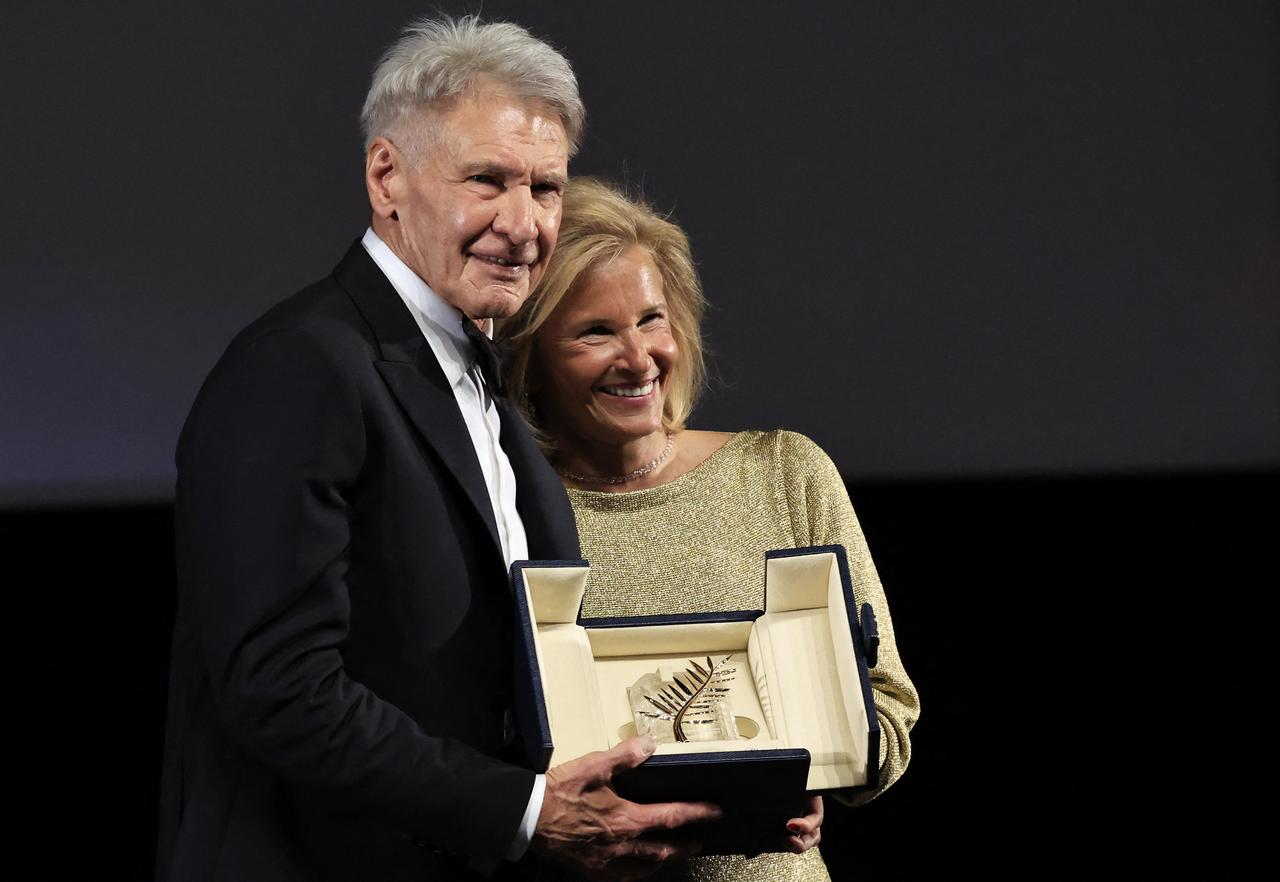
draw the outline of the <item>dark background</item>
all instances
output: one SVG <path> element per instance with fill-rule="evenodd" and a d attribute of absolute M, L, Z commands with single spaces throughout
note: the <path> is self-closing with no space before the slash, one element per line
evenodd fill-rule
<path fill-rule="evenodd" d="M 838 878 L 891 873 L 926 860 L 979 869 L 1096 861 L 1108 842 L 1133 866 L 1241 859 L 1265 833 L 1243 804 L 1270 791 L 1274 602 L 1280 421 L 1280 15 L 1274 3 L 641 4 L 485 2 L 486 16 L 513 18 L 563 49 L 578 71 L 590 119 L 575 171 L 628 179 L 689 230 L 713 307 L 705 328 L 718 377 L 694 424 L 719 430 L 784 425 L 818 439 L 845 473 L 891 598 L 904 659 L 923 693 L 915 759 L 904 781 L 868 808 L 831 812 L 824 848 Z M 0 543 L 11 565 L 13 709 L 32 750 L 15 755 L 42 782 L 29 801 L 37 824 L 74 815 L 76 854 L 142 879 L 151 860 L 172 593 L 172 446 L 200 381 L 235 331 L 273 302 L 326 272 L 366 224 L 357 115 L 375 58 L 405 21 L 431 8 L 405 3 L 88 4 L 7 10 L 0 50 L 7 116 L 0 243 Z"/>

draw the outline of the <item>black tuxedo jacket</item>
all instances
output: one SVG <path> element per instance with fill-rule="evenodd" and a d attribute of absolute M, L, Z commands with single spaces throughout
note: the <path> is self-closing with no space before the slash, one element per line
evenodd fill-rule
<path fill-rule="evenodd" d="M 459 879 L 466 856 L 498 861 L 510 845 L 532 788 L 533 773 L 513 762 L 503 717 L 511 706 L 511 608 L 508 579 L 480 466 L 452 391 L 406 306 L 358 242 L 330 277 L 285 301 L 238 335 L 203 386 L 179 440 L 176 514 L 179 590 L 171 672 L 157 874 L 163 880 Z M 517 475 L 519 507 L 533 558 L 577 559 L 580 551 L 566 494 L 513 411 L 503 408 L 501 442 Z"/>

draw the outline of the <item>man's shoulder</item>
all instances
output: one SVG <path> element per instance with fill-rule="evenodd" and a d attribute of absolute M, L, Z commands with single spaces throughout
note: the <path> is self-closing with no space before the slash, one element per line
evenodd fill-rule
<path fill-rule="evenodd" d="M 376 358 L 376 340 L 348 293 L 332 275 L 277 303 L 235 335 L 202 383 L 181 436 L 199 435 L 200 426 L 214 426 L 219 432 L 232 418 L 249 422 L 256 416 L 269 423 L 290 408 L 315 410 L 319 404 L 336 409 L 355 400 Z"/>
<path fill-rule="evenodd" d="M 345 337 L 353 333 L 361 337 L 369 336 L 368 329 L 351 298 L 334 277 L 330 275 L 277 302 L 238 333 L 229 347 L 228 352 L 270 336 L 295 333 L 321 340 L 333 337 Z"/>
<path fill-rule="evenodd" d="M 272 306 L 242 329 L 230 342 L 221 360 L 233 358 L 241 351 L 259 346 L 269 341 L 304 341 L 323 350 L 337 352 L 348 350 L 366 351 L 376 345 L 375 335 L 350 290 L 342 283 L 343 267 L 349 265 L 357 248 L 358 243 L 333 272 Z"/>
<path fill-rule="evenodd" d="M 237 333 L 228 344 L 207 377 L 197 398 L 197 404 L 212 391 L 230 385 L 244 386 L 250 376 L 266 386 L 296 384 L 299 371 L 321 383 L 323 377 L 332 382 L 341 377 L 356 381 L 377 359 L 378 345 L 376 336 L 351 293 L 340 281 L 340 269 L 275 304 Z"/>

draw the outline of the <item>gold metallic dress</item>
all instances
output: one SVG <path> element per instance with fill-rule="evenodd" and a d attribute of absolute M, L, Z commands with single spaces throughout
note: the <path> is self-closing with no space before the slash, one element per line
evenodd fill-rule
<path fill-rule="evenodd" d="M 918 697 L 898 655 L 887 601 L 839 472 L 823 451 L 807 437 L 789 431 L 739 432 L 699 466 L 669 484 L 641 491 L 613 493 L 568 490 L 575 513 L 584 556 L 593 566 L 581 612 L 586 617 L 668 614 L 764 608 L 764 552 L 774 549 L 834 544 L 845 546 L 857 606 L 869 601 L 875 610 L 881 640 L 877 665 L 870 673 L 881 732 L 880 791 L 900 777 L 910 757 L 909 731 L 918 716 Z M 803 855 L 768 853 L 749 860 L 739 856 L 704 856 L 654 878 L 754 882 L 806 882 L 830 878 L 817 848 Z M 865 802 L 876 794 L 866 794 L 856 801 Z"/>

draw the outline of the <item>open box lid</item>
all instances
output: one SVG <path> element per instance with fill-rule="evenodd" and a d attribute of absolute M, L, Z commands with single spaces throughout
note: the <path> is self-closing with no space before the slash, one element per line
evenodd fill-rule
<path fill-rule="evenodd" d="M 695 744 L 663 745 L 644 767 L 671 764 L 743 762 L 744 755 L 781 751 L 793 759 L 803 750 L 811 757 L 807 781 L 808 791 L 874 787 L 878 776 L 879 732 L 866 663 L 874 664 L 876 638 L 874 619 L 866 605 L 859 625 L 843 547 L 823 547 L 770 551 L 766 556 L 765 610 L 603 619 L 581 619 L 580 609 L 590 570 L 586 561 L 517 562 L 512 568 L 517 634 L 515 690 L 520 737 L 536 769 L 548 768 L 554 751 L 551 717 L 574 722 L 571 750 L 576 754 L 611 748 L 621 738 L 599 709 L 591 646 L 605 642 L 615 654 L 620 646 L 644 657 L 646 641 L 661 633 L 664 641 L 682 644 L 679 634 L 706 633 L 707 626 L 734 629 L 750 644 L 751 670 L 772 738 L 765 750 L 753 750 L 749 741 L 718 744 L 705 758 L 688 754 L 704 749 Z M 553 667 L 578 681 L 548 684 L 540 636 L 559 632 L 544 651 L 577 655 L 568 666 L 552 658 Z M 549 715 L 547 689 L 555 689 L 555 713 Z M 573 757 L 556 756 L 556 763 Z"/>

